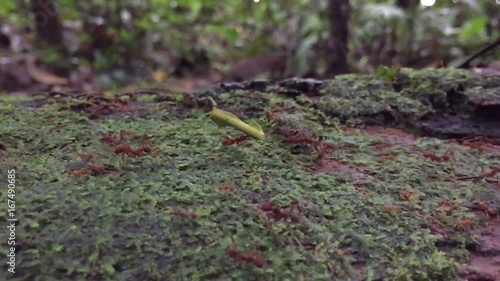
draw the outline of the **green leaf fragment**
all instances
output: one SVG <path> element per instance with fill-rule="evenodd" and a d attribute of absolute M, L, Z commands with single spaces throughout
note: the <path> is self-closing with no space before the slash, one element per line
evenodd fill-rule
<path fill-rule="evenodd" d="M 210 117 L 219 127 L 230 126 L 247 135 L 255 139 L 263 140 L 265 135 L 261 127 L 258 123 L 254 121 L 248 124 L 240 120 L 238 117 L 231 113 L 214 107 L 210 113 Z"/>
<path fill-rule="evenodd" d="M 111 275 L 115 273 L 115 270 L 112 264 L 108 263 L 105 263 L 102 265 L 102 269 L 106 274 Z"/>

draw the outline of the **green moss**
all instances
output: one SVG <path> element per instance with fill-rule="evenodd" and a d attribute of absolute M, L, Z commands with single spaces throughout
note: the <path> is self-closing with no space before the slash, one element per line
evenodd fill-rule
<path fill-rule="evenodd" d="M 435 232 L 429 216 L 437 217 L 450 230 L 458 219 L 470 216 L 463 206 L 450 217 L 436 211 L 441 200 L 452 200 L 458 204 L 470 202 L 483 187 L 480 182 L 450 181 L 455 175 L 471 175 L 476 164 L 487 159 L 491 166 L 500 165 L 494 154 L 484 151 L 473 151 L 450 143 L 422 138 L 415 142 L 401 140 L 399 136 L 368 133 L 363 130 L 337 130 L 322 124 L 318 118 L 336 122 L 329 114 L 353 117 L 387 111 L 413 115 L 423 114 L 429 107 L 409 96 L 396 94 L 386 82 L 371 80 L 367 75 L 361 78 L 366 84 L 356 82 L 356 76 L 340 76 L 323 88 L 323 96 L 314 103 L 319 111 L 274 94 L 242 91 L 215 96 L 219 105 L 243 118 L 257 118 L 267 135 L 264 142 L 250 140 L 239 146 L 221 146 L 223 133 L 234 134 L 231 129 L 220 129 L 210 121 L 206 111 L 167 101 L 149 102 L 149 98 L 142 99 L 148 107 L 91 119 L 82 112 L 69 111 L 63 96 L 56 104 L 47 104 L 39 108 L 27 108 L 24 103 L 10 103 L 14 110 L 1 111 L 0 122 L 6 124 L 0 133 L 1 141 L 8 151 L 2 166 L 15 168 L 19 183 L 16 196 L 16 213 L 18 220 L 17 241 L 31 246 L 19 251 L 18 278 L 28 280 L 100 280 L 161 280 L 168 276 L 172 280 L 324 280 L 353 278 L 359 270 L 363 275 L 390 280 L 456 280 L 457 255 L 435 246 L 437 241 L 455 237 L 443 237 Z M 270 132 L 273 126 L 284 126 L 311 131 L 336 147 L 325 161 L 335 161 L 349 168 L 313 173 L 311 169 L 315 157 L 310 150 L 294 154 L 294 145 L 284 142 L 283 137 Z M 135 134 L 128 141 L 136 148 L 143 134 L 149 134 L 156 154 L 129 159 L 126 166 L 109 146 L 101 144 L 100 138 L 105 132 L 125 130 Z M 301 203 L 301 223 L 270 222 L 257 207 L 269 199 L 285 209 L 295 198 Z M 93 154 L 92 163 L 112 166 L 116 170 L 107 175 L 73 176 L 68 172 L 86 166 L 77 152 L 87 152 Z M 246 252 L 259 251 L 270 265 L 261 269 L 249 263 L 236 262 L 224 253 L 230 245 Z M 423 156 L 422 151 L 442 155 L 449 147 L 454 150 L 457 163 L 434 162 Z M 279 106 L 282 114 L 274 124 L 268 123 L 263 111 Z M 195 213 L 197 219 L 186 219 L 171 214 L 176 207 Z M 395 213 L 387 212 L 383 207 L 389 204 L 400 207 Z M 217 189 L 222 185 L 234 186 L 233 192 Z M 381 143 L 390 144 L 378 150 L 373 147 Z M 85 102 L 83 95 L 70 102 Z M 471 238 L 468 232 L 462 232 L 459 237 Z M 5 264 L 5 252 L 1 253 L 0 263 Z M 453 251 L 463 251 L 464 246 L 457 246 Z M 0 211 L 5 213 L 6 204 L 1 204 Z M 416 195 L 405 199 L 404 192 Z M 384 159 L 384 155 L 394 156 L 392 160 Z"/>
<path fill-rule="evenodd" d="M 407 68 L 402 68 L 401 70 L 399 79 L 405 88 L 417 88 L 424 85 L 431 89 L 440 89 L 447 92 L 452 89 L 463 88 L 469 88 L 477 86 L 484 85 L 482 76 L 477 75 L 468 70 L 449 68 L 432 69 L 418 70 L 418 71 Z"/>
<path fill-rule="evenodd" d="M 370 96 L 375 92 L 384 91 L 388 91 L 392 90 L 391 85 L 383 80 L 371 75 L 363 75 L 348 74 L 344 75 L 338 75 L 332 80 L 326 83 L 323 87 L 321 91 L 322 95 L 329 95 L 341 98 L 349 98 L 361 96 Z"/>
<path fill-rule="evenodd" d="M 355 75 L 343 75 L 327 84 L 322 90 L 323 95 L 316 104 L 318 108 L 327 114 L 338 117 L 341 119 L 354 119 L 356 123 L 361 123 L 369 119 L 373 119 L 375 123 L 387 124 L 398 119 L 410 118 L 417 118 L 424 115 L 429 112 L 430 107 L 417 99 L 393 91 L 387 83 L 373 77 L 365 76 L 358 80 Z M 387 120 L 388 115 L 393 120 Z"/>

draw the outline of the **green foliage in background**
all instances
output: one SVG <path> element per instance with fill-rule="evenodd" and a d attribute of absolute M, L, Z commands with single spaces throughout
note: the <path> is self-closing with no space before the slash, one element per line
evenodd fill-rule
<path fill-rule="evenodd" d="M 84 30 L 85 23 L 105 23 L 106 32 L 117 37 L 118 43 L 109 45 L 108 50 L 95 50 L 94 68 L 104 70 L 118 66 L 137 70 L 134 60 L 155 64 L 170 72 L 175 67 L 172 58 L 184 57 L 196 64 L 200 63 L 200 57 L 208 57 L 212 67 L 226 71 L 230 63 L 239 59 L 273 52 L 277 50 L 286 50 L 289 59 L 288 70 L 293 75 L 302 75 L 312 69 L 320 73 L 325 69 L 325 58 L 328 54 L 327 42 L 330 25 L 326 13 L 328 0 L 275 1 L 263 0 L 257 2 L 234 0 L 221 1 L 209 0 L 157 0 L 141 1 L 129 0 L 115 1 L 93 0 L 89 1 L 61 0 L 57 4 L 62 22 L 76 33 L 77 41 L 88 41 L 93 37 Z M 498 22 L 490 20 L 499 17 L 494 1 L 470 0 L 453 3 L 449 1 L 439 1 L 432 7 L 417 6 L 413 9 L 404 9 L 397 6 L 395 1 L 367 1 L 351 0 L 350 41 L 350 60 L 352 65 L 362 70 L 366 64 L 398 64 L 392 60 L 396 53 L 404 56 L 400 63 L 418 62 L 422 58 L 432 61 L 439 51 L 446 61 L 459 60 L 499 34 Z M 30 24 L 30 1 L 0 0 L 0 18 L 27 25 Z M 78 47 L 71 39 L 68 43 L 73 50 Z M 385 46 L 380 51 L 376 48 L 380 45 Z"/>
<path fill-rule="evenodd" d="M 16 5 L 14 1 L 6 0 L 1 0 L 0 3 L 0 16 L 6 16 L 8 15 L 15 10 L 16 6 Z"/>

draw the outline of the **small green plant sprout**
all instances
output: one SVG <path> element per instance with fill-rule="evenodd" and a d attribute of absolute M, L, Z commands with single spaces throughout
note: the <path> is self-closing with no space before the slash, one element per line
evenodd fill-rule
<path fill-rule="evenodd" d="M 238 117 L 231 113 L 217 108 L 216 103 L 212 98 L 209 98 L 212 104 L 212 109 L 210 112 L 210 117 L 219 127 L 230 126 L 243 133 L 255 139 L 263 140 L 265 135 L 261 127 L 257 122 L 253 121 L 248 124 L 240 120 Z"/>
<path fill-rule="evenodd" d="M 393 83 L 397 77 L 400 72 L 401 68 L 400 66 L 396 66 L 388 67 L 384 66 L 380 66 L 376 68 L 376 76 L 390 83 Z"/>

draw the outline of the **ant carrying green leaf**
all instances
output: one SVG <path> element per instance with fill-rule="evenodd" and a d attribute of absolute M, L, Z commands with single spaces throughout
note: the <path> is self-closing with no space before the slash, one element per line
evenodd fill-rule
<path fill-rule="evenodd" d="M 240 120 L 238 117 L 231 113 L 217 108 L 216 103 L 212 98 L 209 98 L 212 104 L 212 109 L 210 112 L 210 117 L 219 127 L 230 126 L 250 137 L 255 138 L 253 139 L 263 140 L 265 135 L 261 127 L 257 122 L 253 121 L 248 124 Z"/>

